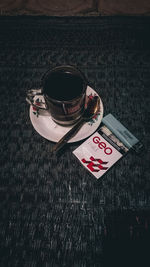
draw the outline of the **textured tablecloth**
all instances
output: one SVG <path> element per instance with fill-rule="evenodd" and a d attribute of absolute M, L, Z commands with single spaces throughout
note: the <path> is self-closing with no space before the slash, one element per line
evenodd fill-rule
<path fill-rule="evenodd" d="M 150 178 L 149 174 L 150 166 L 149 132 L 150 80 L 150 18 L 134 17 L 73 18 L 15 17 L 0 17 L 0 119 L 1 123 L 0 136 L 0 156 L 1 160 L 0 181 L 0 266 L 20 266 L 33 267 L 38 266 L 55 267 L 69 266 L 84 267 L 111 266 L 113 262 L 117 265 L 135 266 L 135 261 L 142 263 L 148 254 L 148 247 L 150 235 Z M 137 138 L 142 139 L 146 150 L 137 155 L 133 153 L 129 153 L 123 158 L 104 176 L 98 180 L 91 176 L 80 164 L 71 152 L 80 144 L 70 144 L 61 156 L 57 157 L 51 156 L 50 151 L 54 144 L 40 136 L 33 128 L 29 116 L 29 107 L 25 100 L 27 90 L 31 88 L 39 88 L 41 84 L 41 78 L 45 71 L 60 64 L 72 64 L 78 66 L 85 74 L 92 88 L 96 90 L 102 98 L 104 106 L 104 115 L 111 113 L 119 119 Z"/>

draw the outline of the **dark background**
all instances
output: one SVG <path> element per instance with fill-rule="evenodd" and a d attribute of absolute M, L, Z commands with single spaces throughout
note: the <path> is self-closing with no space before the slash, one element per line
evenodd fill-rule
<path fill-rule="evenodd" d="M 150 63 L 150 17 L 67 17 L 63 18 L 49 17 L 6 17 L 0 16 L 0 119 L 1 123 L 0 138 L 0 266 L 55 266 L 89 266 L 93 267 L 110 266 L 149 266 L 150 228 L 150 216 L 149 137 Z M 101 96 L 104 106 L 104 116 L 110 112 L 124 124 L 137 138 L 142 139 L 145 149 L 138 155 L 132 152 L 129 153 L 123 158 L 101 179 L 97 180 L 84 169 L 71 152 L 80 144 L 70 144 L 61 156 L 55 157 L 50 154 L 53 143 L 44 139 L 33 129 L 29 117 L 29 107 L 25 100 L 27 89 L 41 87 L 41 77 L 46 70 L 61 64 L 72 64 L 78 66 L 85 74 L 90 84 Z"/>

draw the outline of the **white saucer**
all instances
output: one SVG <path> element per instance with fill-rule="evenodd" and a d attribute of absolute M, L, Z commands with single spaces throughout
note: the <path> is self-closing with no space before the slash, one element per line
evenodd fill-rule
<path fill-rule="evenodd" d="M 58 125 L 52 120 L 51 116 L 46 116 L 42 115 L 35 110 L 31 105 L 29 113 L 31 122 L 35 130 L 43 137 L 49 140 L 54 142 L 58 142 L 73 126 L 66 127 Z M 93 133 L 94 133 L 100 124 L 103 117 L 103 104 L 100 97 L 92 88 L 88 86 L 87 89 L 87 99 L 90 98 L 95 95 L 98 95 L 100 99 L 100 106 L 98 115 L 90 121 L 85 123 L 80 129 L 77 134 L 68 141 L 70 143 L 79 141 L 88 137 Z M 34 100 L 40 99 L 40 101 L 43 100 L 43 96 L 35 96 Z"/>

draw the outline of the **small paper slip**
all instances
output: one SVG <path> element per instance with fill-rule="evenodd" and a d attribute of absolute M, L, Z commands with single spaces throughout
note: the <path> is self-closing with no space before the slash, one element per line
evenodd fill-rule
<path fill-rule="evenodd" d="M 123 155 L 127 153 L 129 149 L 134 147 L 135 145 L 139 143 L 139 140 L 133 135 L 117 120 L 116 120 L 112 114 L 108 114 L 110 115 L 105 116 L 102 122 L 102 125 L 98 131 L 96 132 L 84 142 L 76 149 L 72 152 L 78 159 L 83 166 L 92 174 L 98 179 L 108 171 Z"/>
<path fill-rule="evenodd" d="M 97 132 L 96 132 L 81 145 L 76 149 L 73 151 L 74 155 L 78 158 L 82 165 L 90 171 L 97 179 L 101 177 L 104 173 L 108 171 L 111 166 L 123 156 L 123 154 L 122 154 L 109 143 Z"/>

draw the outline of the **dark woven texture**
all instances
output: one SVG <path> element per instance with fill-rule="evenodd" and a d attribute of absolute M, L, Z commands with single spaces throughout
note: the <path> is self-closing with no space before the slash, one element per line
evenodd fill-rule
<path fill-rule="evenodd" d="M 150 166 L 149 134 L 150 78 L 150 18 L 127 17 L 117 18 L 56 18 L 0 17 L 0 119 L 1 123 L 0 136 L 1 173 L 0 178 L 0 266 L 25 267 L 60 267 L 64 266 L 75 267 L 85 267 L 114 266 L 135 266 L 135 262 L 145 266 L 143 262 L 148 258 L 150 234 L 150 178 L 149 174 Z M 29 117 L 29 107 L 25 100 L 26 90 L 32 88 L 39 88 L 41 84 L 41 77 L 46 70 L 60 64 L 70 64 L 77 65 L 85 74 L 91 85 L 100 95 L 103 101 L 105 115 L 110 112 L 115 116 L 140 139 L 142 139 L 146 150 L 139 155 L 130 152 L 123 158 L 104 176 L 98 181 L 86 171 L 72 154 L 72 150 L 76 148 L 78 144 L 70 144 L 59 157 L 53 157 L 49 154 L 53 144 L 43 138 L 33 129 Z"/>

